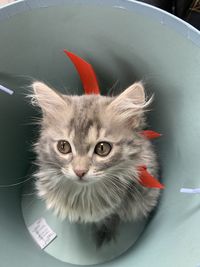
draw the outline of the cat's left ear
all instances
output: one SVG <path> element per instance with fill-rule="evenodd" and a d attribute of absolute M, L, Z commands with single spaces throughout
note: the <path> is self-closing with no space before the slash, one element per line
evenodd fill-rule
<path fill-rule="evenodd" d="M 152 98 L 147 101 L 146 99 L 144 87 L 142 83 L 138 82 L 139 83 L 135 83 L 129 87 L 112 101 L 109 105 L 108 108 L 108 112 L 112 115 L 113 119 L 118 121 L 119 122 L 124 122 L 130 126 L 133 127 L 137 127 L 140 125 L 141 117 L 142 119 L 144 113 L 144 109 L 149 105 L 152 99 Z"/>
<path fill-rule="evenodd" d="M 42 111 L 43 115 L 48 116 L 56 116 L 54 115 L 58 113 L 57 112 L 61 111 L 68 106 L 68 101 L 65 99 L 64 99 L 63 95 L 53 89 L 52 89 L 45 84 L 41 82 L 34 82 L 32 85 L 33 91 L 32 100 L 32 104 L 40 107 Z"/>

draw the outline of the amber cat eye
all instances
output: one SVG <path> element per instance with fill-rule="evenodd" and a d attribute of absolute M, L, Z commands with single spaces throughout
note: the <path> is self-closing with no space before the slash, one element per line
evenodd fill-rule
<path fill-rule="evenodd" d="M 64 140 L 59 140 L 57 144 L 57 148 L 59 152 L 63 154 L 67 154 L 71 152 L 71 147 L 68 141 Z"/>
<path fill-rule="evenodd" d="M 111 144 L 110 144 L 107 142 L 99 142 L 96 146 L 94 152 L 98 155 L 103 157 L 108 155 L 110 152 L 112 148 Z"/>

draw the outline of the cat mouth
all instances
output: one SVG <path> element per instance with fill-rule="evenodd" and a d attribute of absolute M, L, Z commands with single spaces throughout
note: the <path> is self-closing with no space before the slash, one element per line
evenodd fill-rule
<path fill-rule="evenodd" d="M 74 181 L 75 183 L 81 185 L 89 185 L 95 183 L 95 181 L 94 180 L 90 180 L 89 178 L 89 180 L 85 178 L 80 178 L 82 179 L 78 178 L 75 180 Z"/>
<path fill-rule="evenodd" d="M 91 184 L 91 182 L 84 179 L 78 179 L 74 181 L 76 184 L 82 185 L 86 185 Z"/>
<path fill-rule="evenodd" d="M 86 183 L 89 182 L 84 179 L 78 179 L 76 180 L 80 183 Z"/>

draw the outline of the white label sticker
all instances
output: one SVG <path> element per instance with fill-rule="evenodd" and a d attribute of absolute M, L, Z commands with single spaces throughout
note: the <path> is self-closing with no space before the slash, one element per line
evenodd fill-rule
<path fill-rule="evenodd" d="M 49 227 L 44 218 L 43 218 L 38 219 L 38 220 L 28 227 L 28 229 L 33 238 L 40 247 L 42 249 L 43 249 L 51 243 L 57 236 L 55 232 Z"/>

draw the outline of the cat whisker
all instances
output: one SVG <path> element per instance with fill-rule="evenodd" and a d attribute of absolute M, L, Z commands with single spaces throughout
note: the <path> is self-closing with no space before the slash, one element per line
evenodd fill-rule
<path fill-rule="evenodd" d="M 36 192 L 31 192 L 33 193 L 25 193 L 21 195 L 23 196 L 31 196 L 36 194 Z"/>
<path fill-rule="evenodd" d="M 119 186 L 124 188 L 122 189 L 129 190 L 132 194 L 130 195 L 132 195 L 136 202 L 141 201 L 142 198 L 143 200 L 143 196 L 136 186 L 131 185 L 130 182 L 128 185 L 127 182 L 128 181 L 124 180 L 125 183 L 120 183 L 120 185 Z M 115 181 L 116 183 L 116 180 L 119 184 L 119 181 L 117 177 L 113 176 L 112 178 L 115 182 L 111 183 L 114 185 L 118 187 L 118 185 L 116 185 Z"/>
<path fill-rule="evenodd" d="M 39 120 L 33 121 L 33 120 L 30 122 L 22 123 L 19 125 L 24 126 L 30 126 L 41 125 L 41 120 Z"/>
<path fill-rule="evenodd" d="M 103 180 L 103 182 L 106 186 L 106 187 L 108 194 L 111 190 L 113 194 L 113 196 L 114 196 L 118 199 L 122 197 L 123 194 L 124 196 L 125 191 L 123 190 L 128 188 L 123 184 L 123 186 L 120 182 L 119 184 L 119 180 L 117 180 L 117 183 L 115 179 L 111 179 L 113 178 L 111 176 L 109 180 Z"/>
<path fill-rule="evenodd" d="M 101 183 L 101 186 L 105 189 L 103 190 L 107 193 L 106 194 L 102 194 L 101 197 L 96 198 L 99 200 L 97 201 L 103 201 L 104 198 L 106 202 L 109 203 L 110 206 L 114 206 L 115 205 L 115 201 L 112 201 L 112 199 L 108 197 L 108 187 L 105 183 L 105 181 Z M 115 191 L 113 187 L 112 189 L 110 188 L 109 187 L 109 192 L 112 191 L 113 195 L 112 193 L 112 197 L 115 198 L 113 199 L 117 201 L 119 198 L 119 193 L 118 195 L 117 191 Z"/>
<path fill-rule="evenodd" d="M 113 187 L 109 187 L 109 192 L 110 191 L 112 191 L 113 195 L 115 195 L 119 197 L 120 193 L 119 195 L 118 189 L 121 189 L 119 188 L 111 181 L 110 180 L 110 184 L 111 182 Z M 105 190 L 108 190 L 107 187 L 108 189 L 108 185 L 109 184 L 105 183 L 105 181 L 101 183 L 105 186 L 103 187 L 107 189 Z"/>
<path fill-rule="evenodd" d="M 135 201 L 140 201 L 143 197 L 141 193 L 136 186 L 133 186 L 133 184 L 127 184 L 127 182 L 123 183 L 121 183 L 120 186 L 121 186 L 126 190 L 128 190 L 132 192 L 132 195 L 135 199 Z M 117 178 L 113 177 L 111 177 L 115 179 L 114 180 Z"/>
<path fill-rule="evenodd" d="M 123 194 L 125 194 L 125 192 L 129 190 L 130 191 L 132 191 L 132 188 L 131 187 L 126 185 L 122 183 L 117 187 L 119 188 L 118 191 L 120 189 Z M 125 190 L 125 191 L 124 192 L 124 190 Z"/>
<path fill-rule="evenodd" d="M 116 80 L 108 91 L 107 94 L 109 96 L 117 95 L 116 94 L 116 92 L 113 92 L 116 90 L 116 86 L 119 85 L 119 80 Z"/>
<path fill-rule="evenodd" d="M 61 167 L 61 171 L 64 175 L 68 176 L 69 174 L 67 171 L 69 170 L 65 169 L 67 168 Z"/>
<path fill-rule="evenodd" d="M 8 188 L 18 186 L 23 184 L 26 183 L 26 182 L 31 180 L 32 179 L 34 178 L 31 176 L 30 177 L 20 182 L 15 183 L 7 185 L 0 185 L 0 188 Z"/>
<path fill-rule="evenodd" d="M 56 166 L 60 168 L 61 168 L 61 165 L 57 163 L 56 162 L 43 160 L 42 163 L 48 164 L 51 165 Z M 37 161 L 33 163 L 35 164 L 35 165 L 40 167 L 41 165 L 42 164 L 37 162 Z"/>
<path fill-rule="evenodd" d="M 114 175 L 112 178 L 114 180 L 113 184 L 116 186 L 122 187 L 127 190 L 129 190 L 133 192 L 134 191 L 137 195 L 139 198 L 140 199 L 144 198 L 143 197 L 141 193 L 139 191 L 135 185 L 134 187 L 132 183 L 131 185 L 129 181 L 129 183 L 125 180 L 118 185 L 114 182 L 118 181 L 116 182 L 119 183 L 118 177 L 117 179 Z"/>

